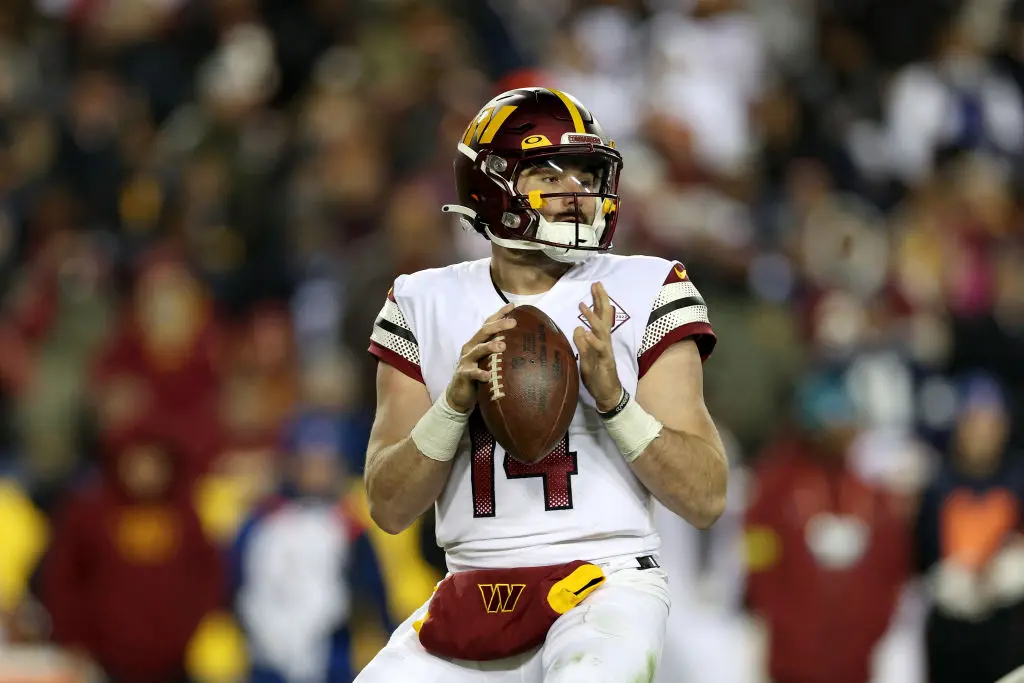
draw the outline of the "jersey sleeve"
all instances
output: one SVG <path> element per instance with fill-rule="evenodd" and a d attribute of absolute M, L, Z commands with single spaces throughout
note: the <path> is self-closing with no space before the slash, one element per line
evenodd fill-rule
<path fill-rule="evenodd" d="M 666 278 L 653 304 L 643 337 L 638 357 L 639 365 L 639 377 L 643 377 L 661 354 L 672 344 L 691 338 L 696 342 L 702 361 L 710 356 L 716 344 L 716 337 L 709 320 L 706 303 L 690 279 L 683 264 L 675 263 Z"/>
<path fill-rule="evenodd" d="M 419 382 L 423 382 L 420 366 L 420 354 L 419 345 L 394 295 L 394 286 L 388 293 L 383 307 L 375 321 L 370 338 L 369 353 Z"/>

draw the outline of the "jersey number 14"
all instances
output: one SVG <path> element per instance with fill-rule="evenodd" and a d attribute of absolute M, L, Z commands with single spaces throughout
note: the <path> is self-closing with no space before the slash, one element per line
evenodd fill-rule
<path fill-rule="evenodd" d="M 577 453 L 570 451 L 568 432 L 559 444 L 549 455 L 536 463 L 526 464 L 505 453 L 503 466 L 506 478 L 515 479 L 539 477 L 543 483 L 545 511 L 569 510 L 573 508 L 571 478 L 578 473 Z M 474 410 L 469 422 L 472 453 L 471 464 L 471 476 L 473 497 L 474 517 L 494 517 L 496 513 L 495 478 L 495 454 L 497 446 L 495 439 L 487 429 L 479 412 Z"/>

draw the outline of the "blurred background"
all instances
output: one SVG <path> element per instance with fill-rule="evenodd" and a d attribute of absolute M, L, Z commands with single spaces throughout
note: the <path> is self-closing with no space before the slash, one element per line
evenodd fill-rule
<path fill-rule="evenodd" d="M 1024 661 L 1021 447 L 1024 383 L 1024 1 L 1003 0 L 3 0 L 0 22 L 0 676 L 2 683 L 346 682 L 429 593 L 444 568 L 429 518 L 395 538 L 372 527 L 359 480 L 374 400 L 368 333 L 395 275 L 488 254 L 487 241 L 459 230 L 438 208 L 455 197 L 451 169 L 456 140 L 484 102 L 511 86 L 546 85 L 568 90 L 594 111 L 625 157 L 617 251 L 681 259 L 707 300 L 720 344 L 705 368 L 707 400 L 727 443 L 733 471 L 728 514 L 710 532 L 697 533 L 658 509 L 675 602 L 659 683 L 925 683 L 988 683 Z"/>

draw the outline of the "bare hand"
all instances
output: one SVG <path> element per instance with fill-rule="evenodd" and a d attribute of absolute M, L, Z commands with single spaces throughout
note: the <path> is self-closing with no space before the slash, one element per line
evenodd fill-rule
<path fill-rule="evenodd" d="M 480 369 L 478 365 L 482 357 L 505 350 L 505 342 L 493 337 L 516 326 L 516 319 L 505 317 L 515 306 L 508 303 L 487 319 L 478 332 L 463 346 L 454 376 L 447 389 L 447 399 L 452 408 L 461 413 L 469 413 L 477 403 L 477 382 L 485 382 L 489 380 L 488 372 Z"/>
<path fill-rule="evenodd" d="M 593 284 L 591 288 L 594 304 L 593 311 L 582 302 L 578 305 L 590 326 L 589 330 L 582 326 L 577 327 L 574 332 L 574 341 L 579 352 L 581 377 L 584 385 L 593 397 L 599 411 L 606 412 L 614 408 L 621 398 L 622 386 L 618 377 L 611 337 L 611 331 L 615 318 L 615 312 L 607 293 L 602 284 L 598 282 Z"/>

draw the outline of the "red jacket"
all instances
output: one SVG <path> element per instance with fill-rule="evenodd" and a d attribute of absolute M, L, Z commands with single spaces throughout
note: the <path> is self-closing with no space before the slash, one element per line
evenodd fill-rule
<path fill-rule="evenodd" d="M 755 495 L 746 517 L 749 570 L 747 593 L 748 606 L 766 620 L 770 631 L 769 664 L 771 678 L 780 683 L 867 683 L 873 649 L 887 631 L 901 588 L 909 574 L 909 529 L 893 498 L 861 481 L 840 463 L 830 463 L 814 457 L 806 446 L 792 441 L 762 462 L 755 476 Z"/>
<path fill-rule="evenodd" d="M 56 522 L 55 535 L 42 569 L 42 599 L 52 615 L 54 640 L 63 645 L 85 649 L 108 673 L 119 680 L 158 683 L 183 672 L 186 647 L 203 617 L 221 602 L 223 587 L 222 568 L 217 550 L 206 538 L 191 503 L 187 477 L 179 476 L 175 486 L 164 499 L 143 502 L 132 499 L 117 480 L 116 465 L 122 453 L 115 453 L 98 484 L 72 495 Z"/>

